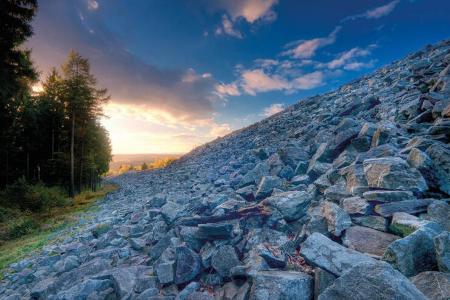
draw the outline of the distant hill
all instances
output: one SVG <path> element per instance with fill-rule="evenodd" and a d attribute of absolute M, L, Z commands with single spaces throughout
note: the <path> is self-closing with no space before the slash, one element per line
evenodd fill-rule
<path fill-rule="evenodd" d="M 145 162 L 149 168 L 153 168 L 162 167 L 169 163 L 175 159 L 179 158 L 183 154 L 114 154 L 109 166 L 110 168 L 109 175 L 116 175 L 125 172 L 129 170 L 141 170 L 141 165 Z"/>

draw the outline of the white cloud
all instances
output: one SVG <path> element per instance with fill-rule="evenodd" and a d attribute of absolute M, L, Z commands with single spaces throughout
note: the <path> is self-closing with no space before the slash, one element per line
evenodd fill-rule
<path fill-rule="evenodd" d="M 350 16 L 342 20 L 342 22 L 363 18 L 368 19 L 376 19 L 389 15 L 396 7 L 399 4 L 400 0 L 394 0 L 384 5 L 371 9 L 370 9 L 365 12 L 361 14 Z"/>
<path fill-rule="evenodd" d="M 370 68 L 374 66 L 374 61 L 372 60 L 368 62 L 354 62 L 346 64 L 344 67 L 345 70 L 354 71 L 360 70 L 364 68 Z"/>
<path fill-rule="evenodd" d="M 244 20 L 250 24 L 257 22 L 273 22 L 276 18 L 276 13 L 272 10 L 273 6 L 277 4 L 279 0 L 216 0 L 207 2 L 207 5 L 211 6 L 215 9 L 227 12 L 222 17 L 221 24 L 216 28 L 215 33 L 217 35 L 225 34 L 237 38 L 243 38 L 242 34 L 236 27 L 240 20 Z"/>
<path fill-rule="evenodd" d="M 308 40 L 302 40 L 292 43 L 288 44 L 286 47 L 291 48 L 281 54 L 286 55 L 295 58 L 301 58 L 301 59 L 313 57 L 318 49 L 323 47 L 329 45 L 333 44 L 336 40 L 337 33 L 341 30 L 341 26 L 337 26 L 327 37 L 316 38 Z"/>
<path fill-rule="evenodd" d="M 88 10 L 93 11 L 97 10 L 99 9 L 99 5 L 97 1 L 95 0 L 87 0 L 87 6 Z"/>
<path fill-rule="evenodd" d="M 241 94 L 237 85 L 236 82 L 231 82 L 233 83 L 227 84 L 222 83 L 216 84 L 215 89 L 216 93 L 221 97 L 232 96 L 237 96 L 241 95 Z"/>
<path fill-rule="evenodd" d="M 366 56 L 370 54 L 370 50 L 368 49 L 363 49 L 356 47 L 344 52 L 340 55 L 340 56 L 333 60 L 328 63 L 327 62 L 327 67 L 331 69 L 334 69 L 339 68 L 343 66 L 351 60 L 357 57 L 361 57 Z"/>
<path fill-rule="evenodd" d="M 214 124 L 209 132 L 212 137 L 220 137 L 225 135 L 231 132 L 232 130 L 229 124 L 225 123 L 223 124 Z"/>
<path fill-rule="evenodd" d="M 247 94 L 254 95 L 258 92 L 265 92 L 277 90 L 284 90 L 289 88 L 289 83 L 282 78 L 281 76 L 275 75 L 272 76 L 267 74 L 261 69 L 255 69 L 251 70 L 244 70 L 241 74 L 242 83 L 241 85 L 243 89 Z"/>
<path fill-rule="evenodd" d="M 222 21 L 219 27 L 217 27 L 216 32 L 215 30 L 216 35 L 226 34 L 233 37 L 240 38 L 240 39 L 243 38 L 243 37 L 240 31 L 234 28 L 234 26 L 233 22 L 229 19 L 227 15 L 223 15 L 222 17 Z"/>
<path fill-rule="evenodd" d="M 264 108 L 262 115 L 266 117 L 272 116 L 273 115 L 284 110 L 285 106 L 284 104 L 280 103 L 274 103 L 268 107 Z"/>
<path fill-rule="evenodd" d="M 380 18 L 384 16 L 388 15 L 394 10 L 396 6 L 399 2 L 399 0 L 395 0 L 385 5 L 369 10 L 365 13 L 365 17 L 369 19 L 375 19 Z"/>
<path fill-rule="evenodd" d="M 270 74 L 261 69 L 254 69 L 250 70 L 243 70 L 241 73 L 241 87 L 246 93 L 253 96 L 260 92 L 279 91 L 283 91 L 290 93 L 300 90 L 306 90 L 315 88 L 323 84 L 324 76 L 321 71 L 316 71 L 291 78 L 282 76 L 279 74 Z"/>
<path fill-rule="evenodd" d="M 324 76 L 322 72 L 320 71 L 314 71 L 316 72 L 309 73 L 298 77 L 293 80 L 291 89 L 294 90 L 306 90 L 315 88 L 320 86 L 323 85 Z"/>
<path fill-rule="evenodd" d="M 253 23 L 259 20 L 269 21 L 273 21 L 276 17 L 275 13 L 271 8 L 278 3 L 278 0 L 219 0 L 214 4 L 218 7 L 225 10 L 231 17 L 233 21 L 237 20 L 239 18 L 243 18 L 249 23 Z"/>

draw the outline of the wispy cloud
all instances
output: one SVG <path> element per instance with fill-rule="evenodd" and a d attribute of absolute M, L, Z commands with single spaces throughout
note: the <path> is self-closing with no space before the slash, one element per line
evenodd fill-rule
<path fill-rule="evenodd" d="M 224 34 L 241 39 L 243 38 L 242 33 L 238 30 L 234 28 L 234 25 L 227 15 L 223 15 L 221 24 L 216 28 L 215 34 L 218 35 Z"/>
<path fill-rule="evenodd" d="M 363 67 L 363 63 L 356 61 L 356 59 L 361 57 L 365 57 L 371 54 L 371 50 L 377 46 L 373 44 L 365 48 L 355 47 L 349 50 L 342 53 L 337 57 L 331 61 L 325 64 L 330 69 L 335 69 L 343 67 L 350 70 L 355 70 L 359 67 Z"/>
<path fill-rule="evenodd" d="M 284 104 L 280 103 L 275 103 L 263 109 L 262 116 L 267 117 L 271 116 L 275 114 L 284 110 L 285 106 Z"/>
<path fill-rule="evenodd" d="M 397 5 L 399 4 L 400 0 L 394 0 L 384 5 L 370 9 L 363 13 L 347 17 L 342 20 L 342 22 L 358 19 L 364 18 L 365 19 L 377 19 L 388 15 L 393 12 Z"/>
<path fill-rule="evenodd" d="M 327 37 L 323 37 L 306 40 L 300 40 L 286 45 L 287 50 L 282 53 L 282 55 L 289 56 L 296 58 L 301 58 L 301 59 L 313 57 L 318 49 L 331 44 L 335 43 L 337 34 L 341 30 L 341 26 L 337 26 Z"/>

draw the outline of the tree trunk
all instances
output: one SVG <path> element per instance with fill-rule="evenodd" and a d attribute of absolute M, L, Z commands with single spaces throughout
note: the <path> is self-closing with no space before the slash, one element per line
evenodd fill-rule
<path fill-rule="evenodd" d="M 30 173 L 29 175 L 30 167 L 30 156 L 28 151 L 27 150 L 26 159 L 26 177 L 27 181 L 30 180 Z"/>
<path fill-rule="evenodd" d="M 74 166 L 74 152 L 75 132 L 75 112 L 73 112 L 72 115 L 72 124 L 71 133 L 70 158 L 71 162 L 70 173 L 70 197 L 74 197 L 75 195 L 75 185 Z"/>
<path fill-rule="evenodd" d="M 78 191 L 82 192 L 82 186 L 83 181 L 82 183 L 83 176 L 83 162 L 84 146 L 84 142 L 82 138 L 81 147 L 80 161 L 79 174 Z"/>
<path fill-rule="evenodd" d="M 53 161 L 54 157 L 54 148 L 55 148 L 54 146 L 55 142 L 54 129 L 52 129 L 52 134 L 51 149 L 51 158 Z"/>

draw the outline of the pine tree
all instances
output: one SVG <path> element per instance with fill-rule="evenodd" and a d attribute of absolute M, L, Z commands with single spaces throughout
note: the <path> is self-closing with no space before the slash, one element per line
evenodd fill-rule
<path fill-rule="evenodd" d="M 85 129 L 88 122 L 102 115 L 102 105 L 110 98 L 106 96 L 106 89 L 96 89 L 96 78 L 90 72 L 90 66 L 88 61 L 75 51 L 71 51 L 66 62 L 62 67 L 64 87 L 63 88 L 63 99 L 68 111 L 70 120 L 70 130 L 71 134 L 70 143 L 70 196 L 74 196 L 76 192 L 75 189 L 75 140 L 76 130 L 78 133 L 78 138 L 80 142 L 79 153 L 79 175 L 82 176 L 83 172 L 84 138 L 86 133 Z M 82 187 L 79 183 L 79 189 Z M 80 183 L 82 178 L 80 177 Z"/>

